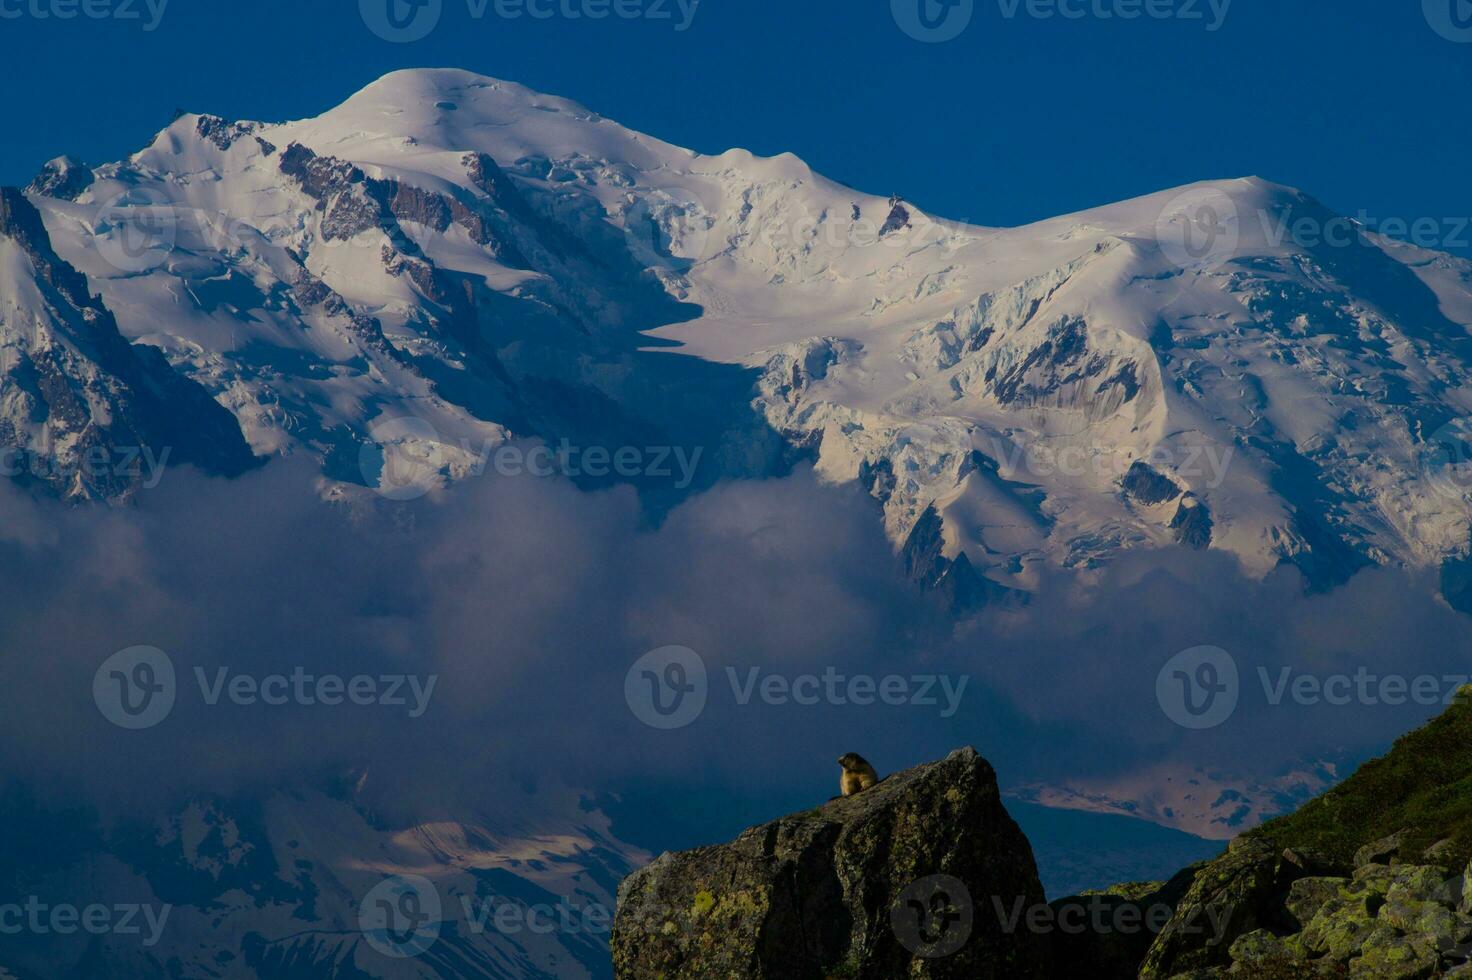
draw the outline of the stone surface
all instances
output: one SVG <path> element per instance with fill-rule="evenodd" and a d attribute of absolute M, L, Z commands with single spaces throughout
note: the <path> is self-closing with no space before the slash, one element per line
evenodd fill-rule
<path fill-rule="evenodd" d="M 1354 862 L 1356 868 L 1371 864 L 1392 864 L 1400 855 L 1400 851 L 1407 831 L 1403 830 L 1384 838 L 1365 845 L 1355 853 Z"/>
<path fill-rule="evenodd" d="M 1028 910 L 1047 910 L 1028 842 L 1002 805 L 992 767 L 970 748 L 951 753 L 945 760 L 892 775 L 870 790 L 748 830 L 731 843 L 661 856 L 621 884 L 612 947 L 615 975 L 622 980 L 686 977 L 799 979 L 806 978 L 1019 978 L 1048 976 L 1049 939 L 1044 930 L 1028 927 Z"/>
<path fill-rule="evenodd" d="M 1239 839 L 1227 853 L 1201 868 L 1168 925 L 1152 944 L 1139 974 L 1141 980 L 1171 977 L 1190 970 L 1227 965 L 1230 961 L 1229 950 L 1236 939 L 1262 926 L 1275 888 L 1279 851 L 1265 839 Z"/>
<path fill-rule="evenodd" d="M 1283 869 L 1292 869 L 1293 877 L 1333 877 L 1346 876 L 1351 873 L 1352 868 L 1315 849 L 1301 847 L 1297 848 L 1289 847 L 1284 850 L 1282 856 Z"/>
<path fill-rule="evenodd" d="M 1301 928 L 1309 923 L 1327 903 L 1342 896 L 1344 889 L 1351 883 L 1349 878 L 1315 877 L 1307 877 L 1296 880 L 1292 883 L 1285 905 L 1294 922 Z"/>

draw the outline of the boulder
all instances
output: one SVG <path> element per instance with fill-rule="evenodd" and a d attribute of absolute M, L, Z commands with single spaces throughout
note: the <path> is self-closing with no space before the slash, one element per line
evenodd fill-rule
<path fill-rule="evenodd" d="M 1352 868 L 1344 863 L 1335 861 L 1331 857 L 1316 849 L 1304 847 L 1290 847 L 1283 850 L 1280 871 L 1294 878 L 1309 877 L 1343 877 L 1351 874 Z"/>
<path fill-rule="evenodd" d="M 1295 880 L 1291 885 L 1285 904 L 1293 925 L 1302 930 L 1328 902 L 1344 898 L 1346 888 L 1351 884 L 1350 879 L 1337 877 L 1306 877 Z"/>
<path fill-rule="evenodd" d="M 1278 876 L 1279 852 L 1272 842 L 1261 838 L 1239 838 L 1227 853 L 1201 868 L 1168 924 L 1152 944 L 1139 973 L 1140 980 L 1163 980 L 1189 971 L 1230 965 L 1230 948 L 1237 939 L 1266 925 L 1274 906 Z"/>
<path fill-rule="evenodd" d="M 1389 864 L 1396 863 L 1408 831 L 1402 830 L 1361 847 L 1354 855 L 1354 864 L 1357 869 L 1372 864 Z"/>
<path fill-rule="evenodd" d="M 1421 857 L 1421 863 L 1426 864 L 1449 864 L 1457 848 L 1456 840 L 1449 838 L 1443 838 L 1426 848 Z"/>
<path fill-rule="evenodd" d="M 1002 805 L 993 768 L 969 747 L 936 762 L 893 775 L 867 791 L 748 830 L 730 843 L 663 855 L 621 884 L 611 947 L 615 974 L 621 980 L 685 977 L 887 980 L 891 978 L 1021 978 L 1050 976 L 1048 911 L 1028 841 Z"/>

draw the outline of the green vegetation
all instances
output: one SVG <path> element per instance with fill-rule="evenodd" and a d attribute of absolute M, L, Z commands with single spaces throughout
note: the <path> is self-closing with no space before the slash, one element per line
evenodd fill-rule
<path fill-rule="evenodd" d="M 850 955 L 842 964 L 829 970 L 826 975 L 825 980 L 851 980 L 859 975 L 861 967 L 858 956 Z"/>
<path fill-rule="evenodd" d="M 1161 881 L 1150 882 L 1129 882 L 1116 884 L 1103 889 L 1093 889 L 1081 891 L 1078 897 L 1116 897 L 1133 902 L 1142 903 L 1146 901 L 1153 895 L 1159 893 L 1166 883 Z"/>
<path fill-rule="evenodd" d="M 1292 813 L 1269 821 L 1247 835 L 1272 838 L 1279 846 L 1317 850 L 1337 862 L 1350 863 L 1356 850 L 1366 843 L 1406 830 L 1402 854 L 1419 855 L 1434 843 L 1447 841 L 1436 862 L 1460 869 L 1472 858 L 1472 685 L 1462 688 L 1446 712 L 1398 740 L 1386 756 L 1366 763 L 1346 781 Z"/>

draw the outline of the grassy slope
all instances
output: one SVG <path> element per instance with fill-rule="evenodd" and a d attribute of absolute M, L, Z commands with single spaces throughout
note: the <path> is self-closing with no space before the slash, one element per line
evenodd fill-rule
<path fill-rule="evenodd" d="M 1434 843 L 1447 838 L 1454 842 L 1446 860 L 1460 866 L 1472 858 L 1472 688 L 1471 684 L 1458 693 L 1455 703 L 1427 724 L 1397 740 L 1388 754 L 1365 764 L 1347 780 L 1294 812 L 1269 821 L 1247 835 L 1272 837 L 1280 846 L 1314 848 L 1337 860 L 1348 861 L 1360 846 L 1405 829 L 1411 830 L 1402 853 L 1417 854 Z"/>

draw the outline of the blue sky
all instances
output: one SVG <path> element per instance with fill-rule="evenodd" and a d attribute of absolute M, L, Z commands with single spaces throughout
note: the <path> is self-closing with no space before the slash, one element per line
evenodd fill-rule
<path fill-rule="evenodd" d="M 576 99 L 627 125 L 705 152 L 740 146 L 765 154 L 791 150 L 831 177 L 874 193 L 898 192 L 935 214 L 987 224 L 1017 224 L 1201 179 L 1255 174 L 1303 188 L 1346 214 L 1441 222 L 1456 252 L 1458 219 L 1471 215 L 1472 43 L 1457 42 L 1457 15 L 1472 20 L 1469 0 L 975 0 L 959 37 L 935 44 L 914 39 L 899 27 L 923 0 L 702 0 L 689 22 L 675 0 L 443 0 L 436 29 L 410 44 L 388 42 L 368 29 L 358 0 L 0 0 L 0 50 L 10 78 L 0 153 L 0 182 L 25 183 L 43 160 L 67 151 L 94 163 L 122 157 L 165 125 L 176 107 L 265 121 L 315 115 L 390 69 L 427 66 L 464 67 Z M 597 11 L 600 5 L 640 15 L 568 18 L 563 11 Z M 1131 8 L 1165 15 L 1122 19 Z"/>

